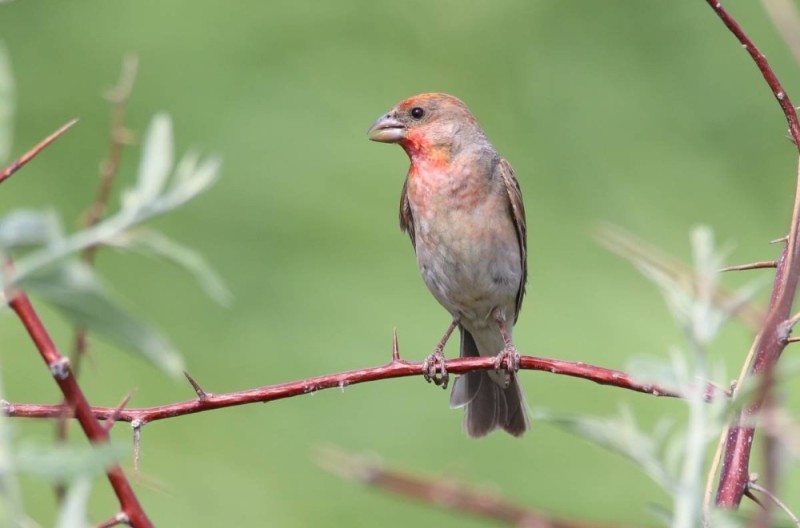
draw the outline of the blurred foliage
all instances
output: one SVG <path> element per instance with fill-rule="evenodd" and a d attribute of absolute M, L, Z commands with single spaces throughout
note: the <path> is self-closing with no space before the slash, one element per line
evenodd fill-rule
<path fill-rule="evenodd" d="M 423 91 L 446 90 L 465 100 L 520 178 L 529 217 L 530 286 L 514 337 L 521 352 L 623 367 L 635 356 L 663 355 L 683 338 L 653 287 L 591 241 L 589 230 L 601 220 L 620 225 L 669 252 L 688 259 L 684 235 L 697 223 L 710 224 L 720 240 L 735 241 L 730 264 L 773 258 L 780 248 L 765 243 L 786 233 L 797 161 L 782 116 L 747 55 L 701 0 L 576 2 L 546 0 L 370 2 L 366 0 L 214 3 L 43 0 L 2 5 L 0 34 L 13 64 L 16 94 L 14 156 L 74 116 L 82 122 L 1 188 L 0 215 L 21 207 L 57 209 L 68 225 L 90 204 L 107 145 L 109 109 L 101 94 L 115 82 L 124 54 L 136 52 L 141 66 L 129 108 L 129 126 L 141 140 L 152 115 L 163 110 L 174 117 L 178 152 L 195 145 L 224 157 L 223 177 L 213 190 L 152 226 L 194 249 L 225 278 L 234 300 L 228 308 L 209 303 L 197 285 L 169 266 L 109 249 L 99 254 L 99 272 L 135 311 L 168 333 L 195 378 L 210 392 L 233 390 L 388 362 L 395 325 L 404 357 L 420 359 L 430 352 L 449 320 L 421 282 L 408 241 L 397 229 L 397 200 L 407 164 L 401 149 L 368 143 L 365 128 L 399 99 Z M 143 429 L 141 499 L 157 524 L 162 526 L 313 525 L 409 524 L 468 527 L 482 524 L 344 484 L 315 467 L 308 454 L 321 443 L 380 454 L 392 463 L 495 487 L 518 502 L 571 516 L 632 523 L 647 519 L 648 504 L 670 505 L 670 499 L 634 465 L 542 422 L 521 442 L 498 434 L 477 443 L 460 431 L 461 413 L 447 409 L 447 395 L 409 378 L 160 422 Z M 625 403 L 646 432 L 663 419 L 681 422 L 690 415 L 684 404 L 528 371 L 521 376 L 531 406 L 569 414 L 609 415 Z M 193 397 L 191 389 L 102 341 L 93 341 L 83 380 L 92 403 L 114 406 L 133 386 L 139 389 L 130 405 L 153 405 Z M 6 397 L 12 401 L 58 401 L 58 392 L 20 325 L 6 310 L 0 320 Z M 800 100 L 795 64 L 756 1 L 732 0 L 725 3 L 767 55 L 795 101 Z M 708 349 L 708 361 L 736 373 L 750 345 L 751 332 L 732 323 Z M 50 485 L 23 474 L 20 484 L 26 511 L 45 526 L 56 524 L 57 509 Z M 96 523 L 112 515 L 113 496 L 105 483 L 93 486 L 88 517 Z M 54 425 L 41 421 L 14 421 L 15 435 L 23 442 L 51 440 Z M 34 298 L 62 351 L 70 349 L 71 326 Z M 800 475 L 787 465 L 782 491 L 790 506 L 800 511 Z M 139 148 L 126 150 L 117 189 L 135 185 Z M 736 289 L 752 278 L 725 274 L 724 285 Z M 800 406 L 800 395 L 786 391 L 789 408 Z M 131 432 L 118 425 L 113 436 L 127 442 Z"/>

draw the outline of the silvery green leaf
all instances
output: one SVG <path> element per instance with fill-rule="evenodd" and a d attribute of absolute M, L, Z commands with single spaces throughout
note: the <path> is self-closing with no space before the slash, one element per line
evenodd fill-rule
<path fill-rule="evenodd" d="M 162 178 L 164 167 L 168 167 L 166 147 L 156 147 L 158 137 L 162 141 L 168 136 L 168 118 L 163 116 L 154 120 L 154 130 L 149 134 L 153 143 L 151 150 L 143 155 L 142 168 L 137 186 L 124 192 L 121 210 L 92 227 L 73 234 L 17 259 L 15 272 L 8 284 L 12 286 L 20 283 L 33 273 L 52 265 L 67 256 L 91 246 L 106 245 L 126 231 L 151 218 L 168 212 L 184 204 L 211 186 L 217 179 L 220 164 L 217 159 L 199 161 L 196 156 L 190 154 L 180 162 L 171 186 Z"/>
<path fill-rule="evenodd" d="M 583 416 L 569 416 L 541 411 L 535 414 L 536 419 L 549 422 L 605 448 L 622 455 L 638 464 L 646 474 L 668 492 L 672 492 L 675 488 L 675 482 L 663 466 L 658 456 L 659 446 L 653 438 L 639 429 L 634 417 L 628 409 L 623 408 L 618 417 L 606 418 Z"/>
<path fill-rule="evenodd" d="M 136 210 L 153 202 L 162 192 L 166 185 L 173 164 L 174 152 L 171 118 L 164 114 L 157 114 L 152 120 L 145 135 L 135 188 L 126 191 L 123 208 Z"/>
<path fill-rule="evenodd" d="M 10 61 L 6 47 L 0 41 L 0 162 L 3 162 L 9 158 L 12 145 L 13 133 L 13 125 L 15 102 L 15 84 Z"/>
<path fill-rule="evenodd" d="M 46 245 L 52 241 L 63 237 L 61 224 L 56 214 L 51 211 L 41 211 L 29 209 L 18 209 L 6 214 L 0 221 L 0 248 L 9 249 L 25 246 Z"/>
<path fill-rule="evenodd" d="M 184 369 L 182 358 L 165 337 L 149 325 L 125 310 L 110 294 L 88 266 L 77 262 L 69 262 L 60 266 L 42 271 L 26 279 L 22 284 L 28 291 L 42 297 L 59 309 L 71 320 L 81 324 L 122 348 L 134 352 L 148 360 L 170 375 L 179 377 Z"/>
<path fill-rule="evenodd" d="M 88 528 L 90 524 L 87 517 L 88 511 L 88 504 L 91 488 L 91 481 L 86 476 L 75 480 L 70 484 L 59 512 L 56 524 L 56 528 Z"/>
<path fill-rule="evenodd" d="M 110 242 L 115 246 L 150 254 L 169 260 L 179 267 L 192 274 L 208 296 L 223 305 L 229 305 L 233 296 L 219 276 L 199 253 L 172 240 L 159 232 L 147 229 L 129 230 Z"/>
<path fill-rule="evenodd" d="M 0 412 L 0 526 L 16 526 L 22 523 L 22 503 L 16 475 L 16 466 L 11 445 L 11 431 L 9 419 Z"/>
<path fill-rule="evenodd" d="M 49 482 L 60 483 L 74 480 L 83 477 L 90 477 L 103 474 L 111 466 L 118 463 L 119 459 L 128 453 L 129 449 L 125 446 L 114 444 L 76 445 L 55 445 L 23 444 L 15 451 L 17 472 L 41 478 Z"/>
<path fill-rule="evenodd" d="M 676 391 L 680 391 L 683 387 L 681 380 L 679 380 L 671 363 L 662 358 L 652 357 L 633 357 L 627 362 L 625 371 L 635 379 L 643 383 L 658 385 L 662 387 Z"/>

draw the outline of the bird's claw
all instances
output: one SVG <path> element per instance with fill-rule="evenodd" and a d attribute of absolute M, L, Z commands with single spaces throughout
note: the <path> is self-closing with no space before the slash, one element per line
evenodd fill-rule
<path fill-rule="evenodd" d="M 505 370 L 510 374 L 513 374 L 519 371 L 520 367 L 520 355 L 516 348 L 512 345 L 508 345 L 496 356 L 495 363 L 495 371 L 500 372 L 503 363 L 505 360 L 506 364 Z"/>
<path fill-rule="evenodd" d="M 449 381 L 449 374 L 446 369 L 445 358 L 442 351 L 438 348 L 423 361 L 423 377 L 428 383 L 432 382 L 436 385 L 446 389 Z"/>

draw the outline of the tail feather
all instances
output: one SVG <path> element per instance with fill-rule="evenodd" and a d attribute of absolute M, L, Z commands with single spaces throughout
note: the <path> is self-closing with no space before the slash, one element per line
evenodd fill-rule
<path fill-rule="evenodd" d="M 498 427 L 514 436 L 521 436 L 530 426 L 523 394 L 515 376 L 512 375 L 507 387 L 503 387 L 493 380 L 487 371 L 477 371 L 464 374 L 455 381 L 449 404 L 454 408 L 466 407 L 464 425 L 465 430 L 469 436 L 476 438 L 483 437 Z M 480 355 L 472 335 L 461 326 L 461 357 L 476 357 Z"/>

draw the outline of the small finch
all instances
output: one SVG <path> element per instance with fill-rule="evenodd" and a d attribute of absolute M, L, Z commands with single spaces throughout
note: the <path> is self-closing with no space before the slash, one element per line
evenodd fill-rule
<path fill-rule="evenodd" d="M 455 380 L 450 399 L 451 408 L 466 407 L 464 427 L 470 437 L 482 437 L 498 427 L 517 437 L 530 427 L 523 394 L 517 380 L 519 356 L 512 342 L 512 328 L 517 319 L 525 291 L 527 273 L 525 213 L 519 184 L 509 163 L 498 154 L 465 104 L 455 97 L 441 93 L 427 93 L 403 100 L 375 122 L 368 132 L 369 140 L 387 143 L 397 143 L 406 151 L 411 163 L 402 192 L 400 207 L 400 226 L 410 237 L 424 281 L 433 295 L 452 316 L 452 323 L 424 365 L 426 379 L 446 388 L 448 380 L 443 349 L 453 330 L 458 327 L 461 333 L 461 357 L 496 356 L 495 371 L 471 371 Z"/>

